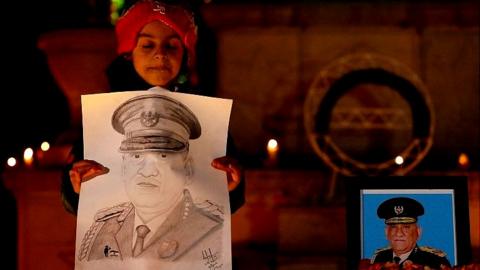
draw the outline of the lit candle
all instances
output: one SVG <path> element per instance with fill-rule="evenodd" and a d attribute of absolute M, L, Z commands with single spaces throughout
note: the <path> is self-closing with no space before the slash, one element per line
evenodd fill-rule
<path fill-rule="evenodd" d="M 276 165 L 279 148 L 278 142 L 274 139 L 270 139 L 267 144 L 267 151 L 268 155 L 267 164 L 268 166 L 272 166 Z"/>
<path fill-rule="evenodd" d="M 395 159 L 395 163 L 400 166 L 404 163 L 404 159 L 403 157 L 399 155 L 399 157 L 398 155 Z"/>
<path fill-rule="evenodd" d="M 32 148 L 26 148 L 24 152 L 23 159 L 24 157 L 24 162 L 27 167 L 31 167 L 33 163 L 33 152 Z"/>
<path fill-rule="evenodd" d="M 461 153 L 458 158 L 458 164 L 460 168 L 464 169 L 468 169 L 469 165 L 470 165 L 470 161 L 468 155 L 464 153 Z"/>
<path fill-rule="evenodd" d="M 45 161 L 46 152 L 50 150 L 50 144 L 46 141 L 45 141 L 41 143 L 40 148 L 41 149 L 37 149 L 35 157 L 37 161 L 36 165 L 37 164 L 41 166 Z"/>
<path fill-rule="evenodd" d="M 9 159 L 8 157 L 7 164 L 9 167 L 14 167 L 16 164 L 16 159 L 14 157 L 10 157 Z"/>
<path fill-rule="evenodd" d="M 50 148 L 50 144 L 46 141 L 42 142 L 42 143 L 40 147 L 43 152 L 44 150 L 44 152 L 49 150 Z"/>

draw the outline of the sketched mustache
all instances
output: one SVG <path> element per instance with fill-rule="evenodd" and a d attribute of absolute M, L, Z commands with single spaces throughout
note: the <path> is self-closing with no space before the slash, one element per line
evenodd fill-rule
<path fill-rule="evenodd" d="M 142 187 L 157 187 L 160 185 L 154 181 L 142 178 L 141 179 L 137 179 L 135 180 L 135 184 Z"/>
<path fill-rule="evenodd" d="M 139 186 L 144 187 L 158 187 L 158 185 L 148 182 L 141 182 L 136 184 Z"/>

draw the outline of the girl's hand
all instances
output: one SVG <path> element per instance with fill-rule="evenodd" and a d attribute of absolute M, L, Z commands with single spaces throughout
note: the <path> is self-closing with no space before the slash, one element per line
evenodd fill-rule
<path fill-rule="evenodd" d="M 75 193 L 79 194 L 80 192 L 81 183 L 90 180 L 95 177 L 109 172 L 108 168 L 95 161 L 91 160 L 81 160 L 74 163 L 71 170 L 69 172 L 70 179 L 73 189 Z"/>
<path fill-rule="evenodd" d="M 220 157 L 213 160 L 211 164 L 214 168 L 221 170 L 226 172 L 227 178 L 228 188 L 229 192 L 233 191 L 240 183 L 243 175 L 243 170 L 236 159 L 226 156 L 222 157 Z"/>

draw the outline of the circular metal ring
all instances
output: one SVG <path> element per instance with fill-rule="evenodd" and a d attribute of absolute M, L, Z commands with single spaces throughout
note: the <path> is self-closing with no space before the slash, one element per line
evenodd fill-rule
<path fill-rule="evenodd" d="M 431 102 L 426 87 L 415 73 L 394 59 L 380 55 L 363 53 L 348 55 L 333 62 L 320 71 L 309 89 L 304 106 L 304 123 L 308 139 L 316 154 L 330 167 L 335 171 L 345 175 L 404 175 L 415 167 L 425 156 L 431 147 L 434 128 L 434 115 Z M 408 102 L 412 113 L 413 130 L 412 139 L 404 149 L 397 156 L 403 157 L 403 162 L 400 166 L 395 162 L 395 158 L 373 163 L 358 160 L 350 156 L 339 146 L 335 143 L 329 132 L 333 109 L 340 98 L 358 84 L 370 84 L 386 86 L 395 91 Z"/>

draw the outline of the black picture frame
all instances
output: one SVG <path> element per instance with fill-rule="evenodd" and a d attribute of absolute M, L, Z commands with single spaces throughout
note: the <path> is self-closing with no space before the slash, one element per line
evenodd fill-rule
<path fill-rule="evenodd" d="M 444 232 L 443 236 L 435 235 L 441 240 L 451 239 L 454 254 L 450 254 L 453 261 L 449 262 L 453 265 L 462 265 L 470 263 L 471 257 L 470 229 L 469 220 L 468 181 L 467 176 L 379 176 L 371 177 L 366 176 L 362 177 L 350 177 L 346 179 L 346 196 L 347 246 L 347 261 L 348 269 L 358 269 L 358 264 L 361 259 L 370 259 L 367 240 L 376 238 L 368 229 L 374 225 L 368 225 L 373 214 L 384 225 L 383 221 L 376 214 L 375 200 L 382 200 L 387 197 L 395 197 L 399 194 L 406 194 L 406 197 L 413 196 L 427 196 L 426 201 L 434 205 L 429 208 L 442 213 L 436 215 L 434 219 L 429 221 L 433 224 L 451 224 L 451 232 Z M 449 203 L 451 195 L 451 210 L 448 206 L 444 208 L 440 205 L 436 207 L 436 201 Z M 385 238 L 384 229 L 377 233 Z M 425 206 L 425 216 L 431 211 Z M 447 226 L 434 226 L 438 227 L 449 227 Z"/>

